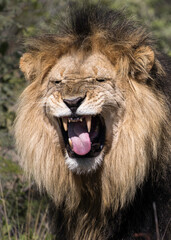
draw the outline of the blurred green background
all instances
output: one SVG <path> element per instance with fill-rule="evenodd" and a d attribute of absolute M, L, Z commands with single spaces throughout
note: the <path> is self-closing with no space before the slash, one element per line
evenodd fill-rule
<path fill-rule="evenodd" d="M 56 21 L 63 16 L 64 18 L 69 1 L 63 0 L 0 0 L 0 239 L 4 240 L 9 239 L 54 239 L 48 233 L 48 227 L 46 221 L 46 215 L 47 199 L 38 195 L 32 182 L 27 182 L 23 179 L 21 170 L 17 164 L 18 158 L 14 146 L 14 141 L 12 135 L 12 129 L 15 113 L 17 99 L 22 90 L 26 85 L 23 75 L 19 70 L 19 59 L 24 51 L 23 43 L 23 39 L 43 31 L 49 31 Z M 111 1 L 105 0 L 102 3 L 112 8 L 126 9 L 129 16 L 138 21 L 149 28 L 156 41 L 157 48 L 161 51 L 171 56 L 171 0 L 111 0 Z M 89 1 L 96 4 L 96 0 Z"/>

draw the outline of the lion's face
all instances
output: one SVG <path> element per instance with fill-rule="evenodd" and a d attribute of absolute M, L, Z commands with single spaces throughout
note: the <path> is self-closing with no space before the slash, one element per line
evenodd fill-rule
<path fill-rule="evenodd" d="M 117 85 L 117 73 L 114 67 L 104 55 L 96 53 L 86 57 L 80 54 L 64 55 L 55 65 L 51 70 L 46 79 L 47 85 L 47 92 L 45 98 L 45 112 L 57 131 L 59 136 L 60 142 L 62 148 L 66 163 L 69 169 L 79 174 L 89 172 L 96 169 L 102 164 L 104 154 L 109 150 L 112 140 L 116 134 L 119 121 L 124 108 L 123 94 L 119 89 Z"/>

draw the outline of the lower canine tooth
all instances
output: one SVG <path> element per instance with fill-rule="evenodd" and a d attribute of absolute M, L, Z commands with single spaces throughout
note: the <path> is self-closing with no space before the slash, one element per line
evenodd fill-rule
<path fill-rule="evenodd" d="M 67 118 L 62 118 L 63 126 L 65 131 L 69 130 L 68 129 L 67 122 Z"/>
<path fill-rule="evenodd" d="M 73 145 L 71 139 L 69 137 L 68 141 L 71 148 L 73 148 Z"/>
<path fill-rule="evenodd" d="M 91 116 L 88 116 L 86 117 L 87 129 L 89 133 L 91 130 Z"/>

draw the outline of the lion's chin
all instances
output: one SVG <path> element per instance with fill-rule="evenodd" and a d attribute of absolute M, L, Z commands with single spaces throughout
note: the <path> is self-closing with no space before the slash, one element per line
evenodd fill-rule
<path fill-rule="evenodd" d="M 102 150 L 101 153 L 96 157 L 88 158 L 84 157 L 80 158 L 75 158 L 69 157 L 68 153 L 66 151 L 65 161 L 67 166 L 69 170 L 78 175 L 85 174 L 89 174 L 96 171 L 102 164 L 103 160 L 103 157 L 104 155 Z"/>

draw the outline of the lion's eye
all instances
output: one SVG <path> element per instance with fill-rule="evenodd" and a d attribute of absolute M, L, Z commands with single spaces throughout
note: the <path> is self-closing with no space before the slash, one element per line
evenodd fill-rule
<path fill-rule="evenodd" d="M 97 78 L 96 81 L 100 82 L 104 82 L 106 80 L 102 78 Z"/>
<path fill-rule="evenodd" d="M 62 81 L 61 80 L 53 78 L 49 78 L 51 79 L 49 81 L 53 84 L 58 84 Z"/>
<path fill-rule="evenodd" d="M 60 80 L 55 80 L 54 83 L 56 84 L 58 84 L 62 81 Z"/>

